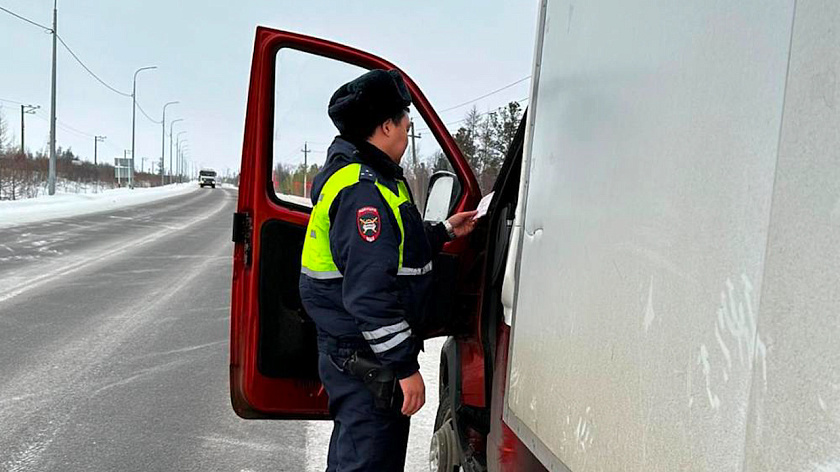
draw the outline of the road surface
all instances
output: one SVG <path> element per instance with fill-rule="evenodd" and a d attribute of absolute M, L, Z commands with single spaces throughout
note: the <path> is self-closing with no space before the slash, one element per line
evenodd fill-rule
<path fill-rule="evenodd" d="M 133 208 L 3 229 L 0 233 L 0 370 L 0 471 L 322 471 L 330 426 L 329 422 L 247 421 L 236 417 L 230 406 L 228 392 L 228 334 L 232 243 L 229 238 L 237 191 L 217 187 Z M 426 454 L 436 398 L 435 354 L 423 356 L 429 402 L 413 428 L 407 471 L 428 471 Z M 436 353 L 441 342 L 429 342 L 429 352 Z"/>

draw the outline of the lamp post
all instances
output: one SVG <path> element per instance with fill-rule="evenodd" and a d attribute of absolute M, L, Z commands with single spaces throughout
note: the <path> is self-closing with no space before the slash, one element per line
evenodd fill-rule
<path fill-rule="evenodd" d="M 189 157 L 189 147 L 182 150 L 185 171 L 186 177 L 185 181 L 189 182 L 191 177 L 194 173 L 193 165 L 192 161 L 188 159 Z"/>
<path fill-rule="evenodd" d="M 177 157 L 176 162 L 176 166 L 177 170 L 176 174 L 178 177 L 178 181 L 180 184 L 182 180 L 181 178 L 182 170 L 180 156 L 180 151 L 181 141 L 180 136 L 186 133 L 186 131 L 180 131 L 176 136 L 176 155 Z"/>
<path fill-rule="evenodd" d="M 189 149 L 189 143 L 186 139 L 181 142 L 180 153 L 181 159 L 182 177 L 182 181 L 189 182 L 192 173 L 188 166 L 186 157 L 188 156 Z"/>
<path fill-rule="evenodd" d="M 193 172 L 189 165 L 189 162 L 187 158 L 190 150 L 188 141 L 186 140 L 182 142 L 181 151 L 181 155 L 183 174 L 183 180 L 188 183 L 191 179 L 191 177 Z"/>
<path fill-rule="evenodd" d="M 132 128 L 131 151 L 131 163 L 129 175 L 129 187 L 133 188 L 134 161 L 135 147 L 135 136 L 136 114 L 136 89 L 137 75 L 142 71 L 156 69 L 158 66 L 147 66 L 139 69 L 135 71 L 133 79 L 132 98 L 133 107 L 132 112 Z"/>
<path fill-rule="evenodd" d="M 170 124 L 170 134 L 169 132 L 170 140 L 170 156 L 169 179 L 170 185 L 173 181 L 173 177 L 175 174 L 173 164 L 173 127 L 176 122 L 184 121 L 184 119 L 175 119 Z"/>
<path fill-rule="evenodd" d="M 161 158 L 160 162 L 161 170 L 161 185 L 165 185 L 165 138 L 166 108 L 170 105 L 178 104 L 178 101 L 167 102 L 163 107 L 162 120 L 161 122 L 162 126 L 161 151 Z"/>

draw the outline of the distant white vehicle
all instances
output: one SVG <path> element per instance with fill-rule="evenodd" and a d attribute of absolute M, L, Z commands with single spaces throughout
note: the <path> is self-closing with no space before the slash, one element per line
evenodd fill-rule
<path fill-rule="evenodd" d="M 216 172 L 211 169 L 204 169 L 199 172 L 199 181 L 200 187 L 210 186 L 211 188 L 215 188 L 216 184 Z"/>

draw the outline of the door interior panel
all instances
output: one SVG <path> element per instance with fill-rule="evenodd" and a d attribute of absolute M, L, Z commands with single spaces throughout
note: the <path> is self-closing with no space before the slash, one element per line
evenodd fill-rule
<path fill-rule="evenodd" d="M 459 265 L 457 256 L 441 252 L 434 260 L 433 280 L 428 308 L 425 314 L 423 338 L 429 338 L 444 335 L 453 334 L 457 331 L 463 331 L 464 322 L 458 319 L 457 314 L 464 311 L 455 308 L 455 289 L 457 285 L 457 280 Z"/>
<path fill-rule="evenodd" d="M 270 220 L 263 224 L 260 233 L 261 242 L 260 255 L 260 285 L 259 340 L 257 366 L 262 375 L 275 378 L 289 378 L 318 379 L 316 336 L 315 325 L 305 312 L 300 301 L 298 286 L 301 256 L 305 231 L 302 227 L 278 220 Z"/>

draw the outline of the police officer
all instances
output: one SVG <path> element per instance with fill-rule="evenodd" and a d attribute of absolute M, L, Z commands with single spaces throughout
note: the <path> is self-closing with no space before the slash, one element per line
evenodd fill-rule
<path fill-rule="evenodd" d="M 475 212 L 458 213 L 445 222 L 432 225 L 422 222 L 399 163 L 408 143 L 410 94 L 398 71 L 373 70 L 338 88 L 329 102 L 328 114 L 341 134 L 331 144 L 325 166 L 314 179 L 311 194 L 313 208 L 304 243 L 300 289 L 303 306 L 318 327 L 319 373 L 328 395 L 334 426 L 330 442 L 327 471 L 403 471 L 411 416 L 425 403 L 425 386 L 416 360 L 423 341 L 418 336 L 429 296 L 433 266 L 432 261 L 445 242 L 473 231 Z"/>

